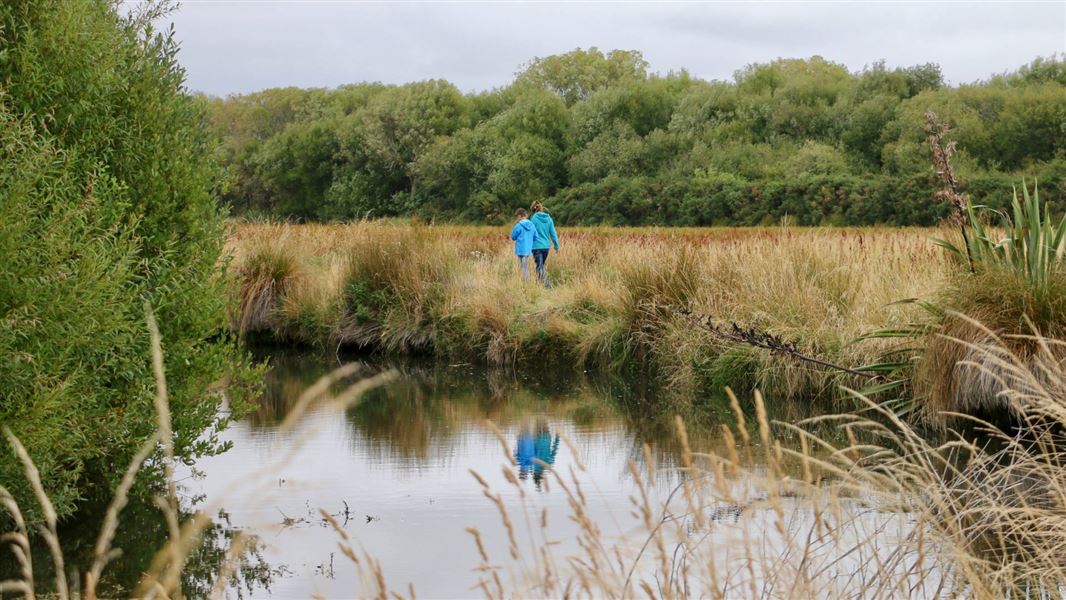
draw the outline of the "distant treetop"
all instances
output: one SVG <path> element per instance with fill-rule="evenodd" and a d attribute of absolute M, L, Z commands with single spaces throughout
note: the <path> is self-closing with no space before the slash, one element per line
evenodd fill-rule
<path fill-rule="evenodd" d="M 647 77 L 648 64 L 640 51 L 613 50 L 605 55 L 594 46 L 586 50 L 576 49 L 568 53 L 534 58 L 518 75 L 518 82 L 526 81 L 542 86 L 559 95 L 568 106 L 587 99 L 593 92 L 624 80 L 641 80 Z"/>

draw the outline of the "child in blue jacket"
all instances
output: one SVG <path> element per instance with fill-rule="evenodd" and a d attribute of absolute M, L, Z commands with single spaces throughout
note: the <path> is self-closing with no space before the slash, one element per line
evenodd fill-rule
<path fill-rule="evenodd" d="M 536 234 L 532 248 L 532 252 L 535 262 L 538 281 L 546 287 L 551 287 L 545 265 L 551 245 L 557 252 L 559 248 L 559 242 L 554 222 L 540 201 L 535 201 L 532 206 L 533 215 L 530 219 L 536 230 Z"/>
<path fill-rule="evenodd" d="M 527 219 L 528 212 L 523 208 L 518 208 L 515 214 L 517 221 L 513 227 L 509 238 L 515 241 L 515 253 L 519 260 L 523 281 L 529 281 L 529 258 L 532 253 L 532 249 L 534 238 L 536 233 L 536 229 L 532 222 Z"/>

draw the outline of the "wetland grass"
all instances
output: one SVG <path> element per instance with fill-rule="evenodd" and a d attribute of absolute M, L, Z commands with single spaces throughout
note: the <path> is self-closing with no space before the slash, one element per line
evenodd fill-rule
<path fill-rule="evenodd" d="M 890 340 L 854 341 L 872 330 L 901 326 L 918 317 L 920 308 L 895 304 L 899 299 L 928 296 L 940 288 L 952 269 L 951 259 L 928 241 L 938 230 L 906 229 L 664 229 L 581 228 L 566 230 L 561 251 L 551 253 L 548 264 L 554 286 L 551 290 L 520 283 L 506 234 L 493 228 L 356 222 L 342 225 L 236 224 L 228 247 L 234 256 L 234 324 L 271 322 L 267 330 L 276 340 L 334 348 L 343 344 L 395 352 L 420 351 L 499 364 L 552 361 L 587 368 L 648 370 L 680 397 L 729 383 L 748 393 L 756 387 L 782 398 L 831 397 L 839 384 L 857 385 L 852 379 L 765 352 L 718 343 L 658 305 L 681 306 L 716 319 L 760 328 L 796 342 L 802 350 L 848 365 L 870 364 L 896 344 Z M 262 268 L 283 261 L 285 269 Z"/>
<path fill-rule="evenodd" d="M 555 289 L 519 284 L 508 249 L 485 229 L 361 223 L 339 226 L 240 225 L 232 238 L 236 330 L 313 344 L 352 344 L 392 351 L 427 351 L 514 364 L 554 355 L 579 365 L 650 369 L 689 399 L 742 375 L 754 409 L 748 412 L 727 388 L 737 426 L 723 425 L 719 450 L 693 453 L 681 418 L 677 422 L 680 484 L 664 498 L 649 493 L 657 468 L 649 448 L 629 466 L 636 485 L 630 526 L 598 522 L 590 516 L 580 460 L 570 472 L 551 470 L 545 484 L 562 489 L 579 530 L 574 551 L 558 551 L 544 513 L 533 514 L 526 503 L 509 507 L 478 473 L 471 473 L 499 514 L 506 547 L 486 545 L 482 531 L 468 529 L 481 561 L 471 566 L 473 586 L 487 597 L 863 597 L 1050 597 L 1066 591 L 1066 371 L 1062 324 L 1061 228 L 1020 224 L 1038 206 L 1029 199 L 1004 226 L 1007 242 L 995 242 L 971 220 L 966 268 L 927 242 L 928 231 L 788 230 L 657 232 L 578 230 L 553 261 Z M 668 308 L 674 306 L 794 340 L 797 348 L 847 364 L 865 364 L 902 344 L 919 344 L 912 383 L 922 415 L 944 428 L 936 437 L 876 401 L 846 390 L 852 379 L 749 348 L 717 344 Z M 86 575 L 68 581 L 48 498 L 29 452 L 18 453 L 46 520 L 41 535 L 57 575 L 52 595 L 92 597 L 106 570 L 112 536 L 132 480 L 147 455 L 168 465 L 171 434 L 158 334 L 151 323 L 159 428 L 130 465 L 103 524 L 94 562 Z M 159 508 L 168 516 L 169 536 L 141 581 L 137 597 L 182 597 L 180 575 L 208 520 L 204 510 L 180 522 L 170 469 L 165 468 Z M 787 399 L 838 390 L 858 407 L 795 423 L 771 421 L 760 387 Z M 344 527 L 323 513 L 364 588 L 352 592 L 365 597 L 414 597 L 416 590 L 391 587 L 375 557 L 361 551 Z M 20 566 L 18 579 L 0 582 L 0 590 L 35 598 L 30 529 L 13 497 L 0 488 L 14 531 L 3 538 Z M 310 387 L 284 421 L 290 427 L 314 404 L 342 410 L 357 401 L 372 380 L 334 394 L 332 386 L 353 374 L 348 367 Z M 905 329 L 923 317 L 922 306 L 896 299 L 933 296 L 924 327 L 898 341 L 887 337 L 852 343 L 873 329 Z M 220 598 L 248 540 L 238 537 L 223 560 L 212 594 Z M 1006 408 L 1014 418 L 1006 429 L 960 412 L 990 407 Z M 522 499 L 526 493 L 508 467 L 510 453 L 504 440 L 503 468 Z M 971 244 L 988 244 L 983 255 Z"/>

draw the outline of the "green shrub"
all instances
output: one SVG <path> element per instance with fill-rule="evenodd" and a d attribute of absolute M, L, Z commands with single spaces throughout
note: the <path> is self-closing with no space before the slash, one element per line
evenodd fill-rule
<path fill-rule="evenodd" d="M 914 373 L 915 396 L 927 417 L 941 422 L 951 418 L 948 413 L 969 412 L 996 413 L 1008 408 L 1001 392 L 1015 382 L 997 366 L 980 364 L 978 347 L 992 343 L 1006 347 L 1023 365 L 1042 352 L 1062 358 L 1064 353 L 1059 345 L 1043 350 L 1033 334 L 1061 340 L 1066 330 L 1066 218 L 1055 221 L 1041 202 L 1036 186 L 1030 194 L 1023 181 L 1021 197 L 1014 191 L 1009 212 L 1002 212 L 998 230 L 986 226 L 976 208 L 967 203 L 962 245 L 942 240 L 936 242 L 957 257 L 958 272 L 941 293 L 934 312 L 935 320 L 933 326 L 914 330 L 918 335 L 931 330 Z"/>
<path fill-rule="evenodd" d="M 200 103 L 185 93 L 173 36 L 157 34 L 146 24 L 158 5 L 139 6 L 130 18 L 119 17 L 110 1 L 43 1 L 0 4 L 0 199 L 0 320 L 0 421 L 21 438 L 40 468 L 48 491 L 62 514 L 70 514 L 84 497 L 110 488 L 135 450 L 154 429 L 152 398 L 154 391 L 144 305 L 151 304 L 162 327 L 177 453 L 185 459 L 220 449 L 219 397 L 206 394 L 209 383 L 248 372 L 236 366 L 233 345 L 209 342 L 224 326 L 223 278 L 218 273 L 223 225 L 215 191 L 219 175 Z M 6 444 L 0 451 L 0 484 L 13 489 L 23 506 L 30 506 L 17 465 Z M 230 403 L 239 415 L 242 405 L 239 393 Z"/>

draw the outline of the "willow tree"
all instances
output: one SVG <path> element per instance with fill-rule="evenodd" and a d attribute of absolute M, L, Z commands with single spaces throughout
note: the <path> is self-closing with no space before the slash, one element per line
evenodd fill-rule
<path fill-rule="evenodd" d="M 215 191 L 221 173 L 214 159 L 217 150 L 204 125 L 203 103 L 187 93 L 172 31 L 157 32 L 151 23 L 167 10 L 166 4 L 147 3 L 131 14 L 120 14 L 118 4 L 99 0 L 0 3 L 0 344 L 0 422 L 21 439 L 41 471 L 46 488 L 61 514 L 70 514 L 82 500 L 110 487 L 134 451 L 154 431 L 153 384 L 144 306 L 152 306 L 161 325 L 177 453 L 186 459 L 221 449 L 217 434 L 226 423 L 217 417 L 221 398 L 207 389 L 212 383 L 245 373 L 234 347 L 219 338 L 224 322 L 224 298 L 219 270 L 224 222 Z M 33 502 L 10 447 L 0 445 L 0 482 L 28 508 Z"/>

